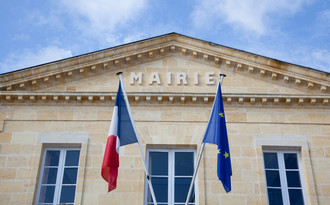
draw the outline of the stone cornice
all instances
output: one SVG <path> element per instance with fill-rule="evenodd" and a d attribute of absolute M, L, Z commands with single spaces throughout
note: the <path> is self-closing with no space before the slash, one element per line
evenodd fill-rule
<path fill-rule="evenodd" d="M 282 62 L 277 61 L 263 57 L 229 48 L 175 34 L 170 34 L 164 36 L 108 49 L 47 64 L 28 69 L 7 74 L 0 76 L 0 89 L 3 91 L 27 91 L 38 90 L 63 83 L 77 80 L 111 71 L 114 72 L 145 63 L 163 58 L 169 57 L 173 55 L 212 66 L 218 69 L 228 69 L 246 76 L 257 78 L 290 87 L 294 87 L 299 90 L 303 90 L 310 93 L 330 94 L 330 89 L 329 74 Z"/>
<path fill-rule="evenodd" d="M 11 92 L 5 91 L 0 93 L 0 101 L 2 105 L 11 105 L 15 104 L 20 105 L 58 105 L 95 105 L 113 103 L 115 102 L 116 94 L 115 92 L 49 92 L 45 93 L 39 92 Z M 226 105 L 241 106 L 286 107 L 294 106 L 297 107 L 310 107 L 329 108 L 329 103 L 330 95 L 297 95 L 269 94 L 250 94 L 228 93 L 223 93 L 223 99 Z M 188 105 L 213 103 L 215 93 L 152 93 L 132 92 L 127 94 L 131 103 L 138 104 L 183 104 Z"/>

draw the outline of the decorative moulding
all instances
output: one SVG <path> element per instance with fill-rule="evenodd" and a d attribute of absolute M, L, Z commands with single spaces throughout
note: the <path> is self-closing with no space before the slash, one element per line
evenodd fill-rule
<path fill-rule="evenodd" d="M 19 92 L 5 91 L 0 94 L 0 103 L 4 105 L 8 104 L 12 105 L 13 104 L 45 105 L 49 104 L 54 105 L 89 105 L 114 103 L 116 98 L 116 92 L 49 92 L 45 93 L 39 92 Z M 225 104 L 233 106 L 240 106 L 285 107 L 291 106 L 300 107 L 309 107 L 311 106 L 323 108 L 329 108 L 329 103 L 330 95 L 303 95 L 265 94 L 250 94 L 228 93 L 223 93 L 223 100 Z M 181 104 L 202 104 L 213 103 L 215 94 L 207 93 L 167 93 L 135 92 L 127 93 L 130 102 L 136 104 L 152 104 L 156 103 Z"/>
<path fill-rule="evenodd" d="M 43 65 L 37 67 L 31 68 L 33 71 L 31 75 L 24 74 L 24 70 L 7 74 L 0 77 L 1 82 L 0 87 L 1 91 L 29 91 L 38 90 L 56 85 L 56 84 L 65 83 L 96 75 L 100 75 L 105 72 L 121 70 L 127 68 L 127 65 L 133 66 L 145 63 L 166 57 L 177 55 L 181 57 L 217 68 L 229 69 L 240 74 L 256 78 L 258 78 L 285 86 L 294 87 L 300 90 L 305 90 L 309 93 L 315 93 L 330 94 L 330 84 L 328 80 L 323 80 L 319 78 L 301 74 L 298 67 L 296 72 L 280 69 L 274 66 L 259 64 L 241 56 L 236 56 L 225 54 L 219 49 L 207 49 L 193 45 L 184 43 L 177 41 L 170 41 L 160 44 L 149 46 L 132 51 L 125 52 L 109 55 L 105 55 L 113 49 L 111 49 L 85 55 L 89 60 L 83 59 L 84 55 L 65 60 L 66 63 L 57 62 Z M 56 67 L 56 69 L 46 69 L 51 66 Z"/>

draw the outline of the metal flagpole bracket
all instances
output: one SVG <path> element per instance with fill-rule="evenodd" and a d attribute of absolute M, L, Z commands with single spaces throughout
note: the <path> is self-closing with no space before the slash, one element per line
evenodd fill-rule
<path fill-rule="evenodd" d="M 226 74 L 222 74 L 224 73 L 218 75 L 220 75 L 220 84 L 222 84 L 223 80 L 226 76 Z"/>

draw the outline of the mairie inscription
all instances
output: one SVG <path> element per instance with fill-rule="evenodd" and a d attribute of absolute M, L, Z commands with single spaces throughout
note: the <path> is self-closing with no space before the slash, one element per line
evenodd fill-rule
<path fill-rule="evenodd" d="M 131 72 L 130 75 L 130 84 L 133 85 L 142 85 L 145 80 L 147 80 L 148 85 L 161 85 L 165 83 L 168 85 L 198 85 L 202 82 L 206 84 L 207 85 L 215 85 L 216 81 L 216 73 L 214 72 L 206 72 L 202 75 L 197 72 L 193 73 L 194 74 L 189 74 L 185 72 L 168 72 L 167 71 L 166 76 L 161 76 L 160 73 L 156 72 L 151 72 L 150 74 L 146 75 L 145 73 L 141 72 Z"/>

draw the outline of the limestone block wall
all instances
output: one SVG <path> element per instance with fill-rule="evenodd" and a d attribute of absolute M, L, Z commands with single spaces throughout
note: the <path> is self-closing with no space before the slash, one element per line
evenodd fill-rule
<path fill-rule="evenodd" d="M 143 204 L 144 198 L 144 171 L 137 144 L 128 145 L 120 148 L 120 165 L 117 189 L 107 194 L 107 185 L 100 175 L 101 165 L 108 131 L 112 114 L 113 104 L 105 106 L 92 105 L 83 105 L 77 106 L 48 104 L 32 106 L 11 105 L 1 107 L 0 120 L 1 124 L 0 141 L 0 204 L 32 204 L 35 200 L 43 148 L 48 146 L 79 145 L 81 149 L 77 189 L 75 203 L 80 204 Z M 216 175 L 216 157 L 217 149 L 215 145 L 206 144 L 197 178 L 198 186 L 198 200 L 199 204 L 262 204 L 267 204 L 266 185 L 262 153 L 262 149 L 269 148 L 299 149 L 301 154 L 308 204 L 330 204 L 330 109 L 320 108 L 256 106 L 246 106 L 226 105 L 225 108 L 233 171 L 232 182 L 232 191 L 226 194 Z M 133 115 L 144 153 L 148 146 L 155 145 L 166 148 L 168 146 L 180 147 L 191 146 L 197 148 L 198 154 L 211 110 L 211 103 L 199 103 L 194 105 L 184 104 L 163 104 L 156 102 L 151 106 L 146 102 L 131 104 Z"/>

